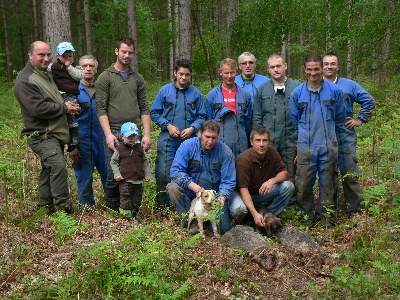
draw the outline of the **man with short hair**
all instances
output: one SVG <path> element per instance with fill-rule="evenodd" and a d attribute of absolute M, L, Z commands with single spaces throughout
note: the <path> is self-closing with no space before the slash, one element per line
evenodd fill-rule
<path fill-rule="evenodd" d="M 345 126 L 337 133 L 338 141 L 338 166 L 341 174 L 344 197 L 346 205 L 346 212 L 349 217 L 357 213 L 361 213 L 361 186 L 358 178 L 360 171 L 357 164 L 358 160 L 356 154 L 357 138 L 355 129 L 370 120 L 376 103 L 373 97 L 357 83 L 349 79 L 338 77 L 338 72 L 340 68 L 337 55 L 333 53 L 328 53 L 323 56 L 323 69 L 324 79 L 333 83 L 337 84 L 342 91 L 344 96 L 344 107 L 346 114 L 346 119 Z M 353 103 L 357 103 L 361 105 L 361 109 L 357 116 L 357 120 L 353 119 L 354 115 Z M 339 205 L 338 198 L 338 185 L 337 178 L 335 178 L 335 189 L 334 200 L 336 205 Z"/>
<path fill-rule="evenodd" d="M 14 87 L 14 92 L 21 108 L 21 112 L 24 124 L 21 134 L 28 138 L 28 143 L 33 152 L 40 156 L 42 168 L 39 181 L 39 200 L 38 207 L 45 207 L 46 213 L 50 214 L 55 211 L 62 210 L 68 213 L 72 213 L 72 205 L 70 197 L 68 182 L 68 175 L 64 153 L 64 146 L 69 142 L 70 138 L 67 120 L 67 114 L 72 115 L 77 115 L 80 110 L 79 104 L 68 102 L 64 102 L 53 79 L 52 75 L 46 71 L 52 58 L 50 46 L 46 43 L 41 41 L 36 41 L 30 45 L 29 52 L 29 61 L 22 71 L 17 76 Z"/>
<path fill-rule="evenodd" d="M 290 97 L 290 114 L 293 123 L 298 130 L 296 183 L 298 206 L 305 215 L 304 224 L 309 226 L 314 220 L 314 199 L 313 188 L 318 171 L 319 182 L 319 198 L 316 213 L 316 221 L 322 220 L 328 226 L 335 226 L 335 217 L 331 210 L 334 206 L 333 199 L 333 176 L 337 163 L 338 152 L 336 130 L 340 130 L 344 123 L 345 115 L 342 91 L 334 84 L 322 78 L 322 57 L 316 54 L 309 54 L 304 60 L 304 69 L 308 80 L 293 91 Z"/>
<path fill-rule="evenodd" d="M 294 185 L 295 181 L 295 164 L 297 136 L 297 130 L 290 118 L 289 104 L 290 102 L 290 95 L 295 88 L 300 85 L 300 82 L 291 79 L 286 76 L 287 65 L 283 57 L 279 54 L 271 54 L 268 59 L 268 70 L 271 76 L 271 80 L 259 86 L 254 102 L 253 115 L 253 128 L 257 126 L 262 125 L 269 129 L 270 133 L 270 138 L 269 145 L 275 148 L 280 155 L 287 168 L 289 179 Z"/>
<path fill-rule="evenodd" d="M 98 62 L 91 54 L 80 57 L 79 64 L 85 74 L 78 87 L 80 92 L 77 98 L 82 112 L 75 118 L 78 123 L 79 146 L 68 154 L 73 161 L 73 166 L 77 182 L 78 192 L 79 208 L 83 211 L 92 211 L 95 207 L 95 203 L 93 189 L 93 174 L 95 167 L 99 173 L 103 188 L 105 187 L 107 178 L 107 169 L 105 161 L 104 148 L 104 134 L 99 121 L 96 110 L 95 77 L 97 70 Z"/>
<path fill-rule="evenodd" d="M 261 205 L 269 204 L 267 208 L 274 214 L 278 215 L 283 211 L 292 196 L 295 188 L 292 182 L 288 181 L 288 172 L 279 154 L 273 147 L 269 146 L 270 133 L 268 129 L 261 125 L 253 128 L 250 135 L 250 140 L 252 147 L 247 150 L 239 156 L 236 162 L 237 172 L 237 185 L 240 192 L 240 196 L 236 191 L 230 205 L 230 210 L 233 219 L 240 223 L 249 210 L 257 226 L 261 227 L 265 226 L 264 221 L 264 217 L 255 209 Z"/>
<path fill-rule="evenodd" d="M 146 151 L 151 147 L 151 124 L 150 113 L 146 91 L 146 85 L 143 77 L 129 66 L 135 54 L 134 40 L 129 37 L 124 37 L 117 40 L 115 51 L 117 59 L 108 69 L 101 73 L 96 82 L 97 112 L 105 137 L 105 153 L 107 169 L 107 181 L 105 191 L 106 204 L 109 208 L 118 211 L 119 207 L 120 197 L 118 183 L 114 178 L 110 163 L 111 158 L 114 152 L 116 145 L 123 142 L 120 133 L 120 128 L 124 122 L 134 122 L 140 129 L 143 125 L 144 133 L 140 132 L 138 137 L 143 147 Z"/>
<path fill-rule="evenodd" d="M 247 91 L 236 84 L 234 80 L 237 72 L 237 65 L 234 59 L 226 58 L 220 64 L 220 75 L 222 79 L 222 84 L 212 89 L 206 96 L 206 119 L 216 121 L 219 125 L 221 130 L 219 137 L 233 152 L 236 158 L 248 148 L 249 135 L 251 128 L 253 110 L 253 106 L 250 95 Z"/>
<path fill-rule="evenodd" d="M 256 59 L 254 55 L 250 52 L 243 52 L 238 58 L 238 62 L 240 70 L 241 70 L 241 74 L 237 75 L 235 79 L 236 84 L 240 87 L 246 89 L 249 93 L 251 97 L 252 102 L 254 102 L 255 97 L 258 87 L 265 82 L 269 81 L 269 78 L 255 72 L 256 68 Z"/>
<path fill-rule="evenodd" d="M 163 86 L 159 91 L 154 101 L 150 114 L 153 122 L 161 128 L 157 143 L 157 156 L 155 169 L 156 185 L 157 183 L 156 207 L 160 208 L 170 206 L 170 202 L 165 192 L 166 186 L 170 181 L 170 168 L 175 156 L 177 150 L 183 141 L 195 136 L 204 120 L 206 115 L 203 98 L 200 91 L 196 87 L 191 84 L 192 64 L 188 59 L 181 59 L 176 62 L 174 71 L 175 81 Z"/>
<path fill-rule="evenodd" d="M 218 124 L 214 120 L 209 120 L 202 123 L 200 130 L 200 136 L 189 139 L 183 142 L 178 149 L 170 171 L 171 181 L 167 186 L 167 192 L 181 220 L 182 227 L 186 227 L 186 214 L 190 208 L 192 199 L 196 198 L 196 194 L 204 189 L 209 190 L 215 190 L 220 201 L 224 203 L 220 213 L 219 232 L 223 233 L 227 231 L 231 228 L 231 222 L 228 207 L 229 202 L 236 183 L 236 177 L 235 160 L 231 149 L 218 139 L 220 129 Z M 197 222 L 192 222 L 189 233 L 194 234 L 198 232 Z"/>

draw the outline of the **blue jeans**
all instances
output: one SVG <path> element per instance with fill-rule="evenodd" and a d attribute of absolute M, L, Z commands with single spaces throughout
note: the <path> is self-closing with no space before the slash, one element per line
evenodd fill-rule
<path fill-rule="evenodd" d="M 173 181 L 167 185 L 167 192 L 171 201 L 171 204 L 173 204 L 179 217 L 183 220 L 187 215 L 188 211 L 190 210 L 191 202 L 196 196 L 194 192 L 188 189 L 183 189 L 175 183 Z M 218 213 L 220 217 L 217 221 L 218 230 L 222 234 L 230 230 L 232 226 L 229 212 L 228 207 L 228 201 L 226 201 L 223 207 Z"/>
<path fill-rule="evenodd" d="M 273 214 L 278 215 L 284 210 L 292 196 L 295 190 L 294 184 L 290 181 L 285 181 L 278 184 L 274 184 L 271 190 L 267 195 L 263 196 L 257 194 L 251 195 L 254 204 L 269 204 L 267 208 L 271 210 Z M 240 195 L 240 193 L 235 191 L 230 202 L 229 208 L 232 218 L 234 218 L 240 222 L 243 218 L 248 212 L 248 210 L 243 201 Z"/>

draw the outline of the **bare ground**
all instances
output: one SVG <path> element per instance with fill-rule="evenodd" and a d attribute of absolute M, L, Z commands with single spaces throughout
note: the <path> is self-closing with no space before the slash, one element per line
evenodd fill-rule
<path fill-rule="evenodd" d="M 278 254 L 278 262 L 273 271 L 269 272 L 263 269 L 248 256 L 223 246 L 211 233 L 206 231 L 206 240 L 201 240 L 198 247 L 192 249 L 188 259 L 193 255 L 203 257 L 201 263 L 196 260 L 191 260 L 191 269 L 196 270 L 197 276 L 191 278 L 191 282 L 197 286 L 197 291 L 191 299 L 244 299 L 287 299 L 291 295 L 299 296 L 299 299 L 313 299 L 316 291 L 305 283 L 312 282 L 320 290 L 325 287 L 325 280 L 331 277 L 332 267 L 343 263 L 340 258 L 341 254 L 362 231 L 366 229 L 365 218 L 360 215 L 349 220 L 344 218 L 340 225 L 332 229 L 312 229 L 312 235 L 322 247 L 326 255 L 322 270 L 314 272 L 306 264 L 306 260 L 289 252 L 275 240 L 271 241 Z M 23 230 L 17 220 L 6 218 L 7 214 L 0 214 L 0 242 L 2 246 L 0 277 L 0 297 L 7 299 L 11 294 L 20 293 L 22 299 L 28 284 L 44 278 L 54 283 L 60 278 L 71 272 L 75 249 L 86 247 L 108 239 L 117 240 L 134 226 L 131 221 L 118 216 L 112 216 L 107 209 L 98 204 L 96 211 L 83 214 L 76 210 L 74 218 L 83 224 L 87 224 L 86 228 L 80 229 L 62 245 L 57 245 L 55 238 L 55 228 L 45 216 L 31 222 L 25 222 L 27 227 Z M 143 224 L 150 224 L 154 219 L 163 220 L 167 226 L 176 226 L 176 220 L 169 214 L 144 208 L 139 215 Z M 35 213 L 33 202 L 30 209 L 24 209 L 23 217 L 26 221 Z M 16 203 L 6 208 L 14 215 L 21 215 L 20 209 Z M 215 268 L 227 270 L 223 275 L 212 272 Z M 180 232 L 182 239 L 188 238 L 187 232 Z"/>

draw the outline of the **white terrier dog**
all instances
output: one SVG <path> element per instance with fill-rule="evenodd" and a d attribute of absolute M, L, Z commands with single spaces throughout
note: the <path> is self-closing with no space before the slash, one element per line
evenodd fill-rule
<path fill-rule="evenodd" d="M 212 190 L 204 190 L 197 193 L 195 198 L 192 200 L 191 205 L 189 212 L 188 223 L 188 231 L 192 221 L 195 215 L 197 217 L 198 225 L 201 236 L 205 238 L 203 226 L 203 222 L 206 220 L 210 220 L 214 233 L 215 238 L 219 236 L 216 224 L 216 217 L 215 212 L 212 211 L 212 200 L 218 200 L 216 197 L 216 191 Z"/>

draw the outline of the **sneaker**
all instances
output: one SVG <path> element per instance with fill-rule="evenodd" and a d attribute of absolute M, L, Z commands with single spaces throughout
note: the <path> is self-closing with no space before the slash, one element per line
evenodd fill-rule
<path fill-rule="evenodd" d="M 190 235 L 194 235 L 199 233 L 199 229 L 198 225 L 197 220 L 193 222 L 192 222 L 189 229 L 188 230 L 188 234 Z"/>

